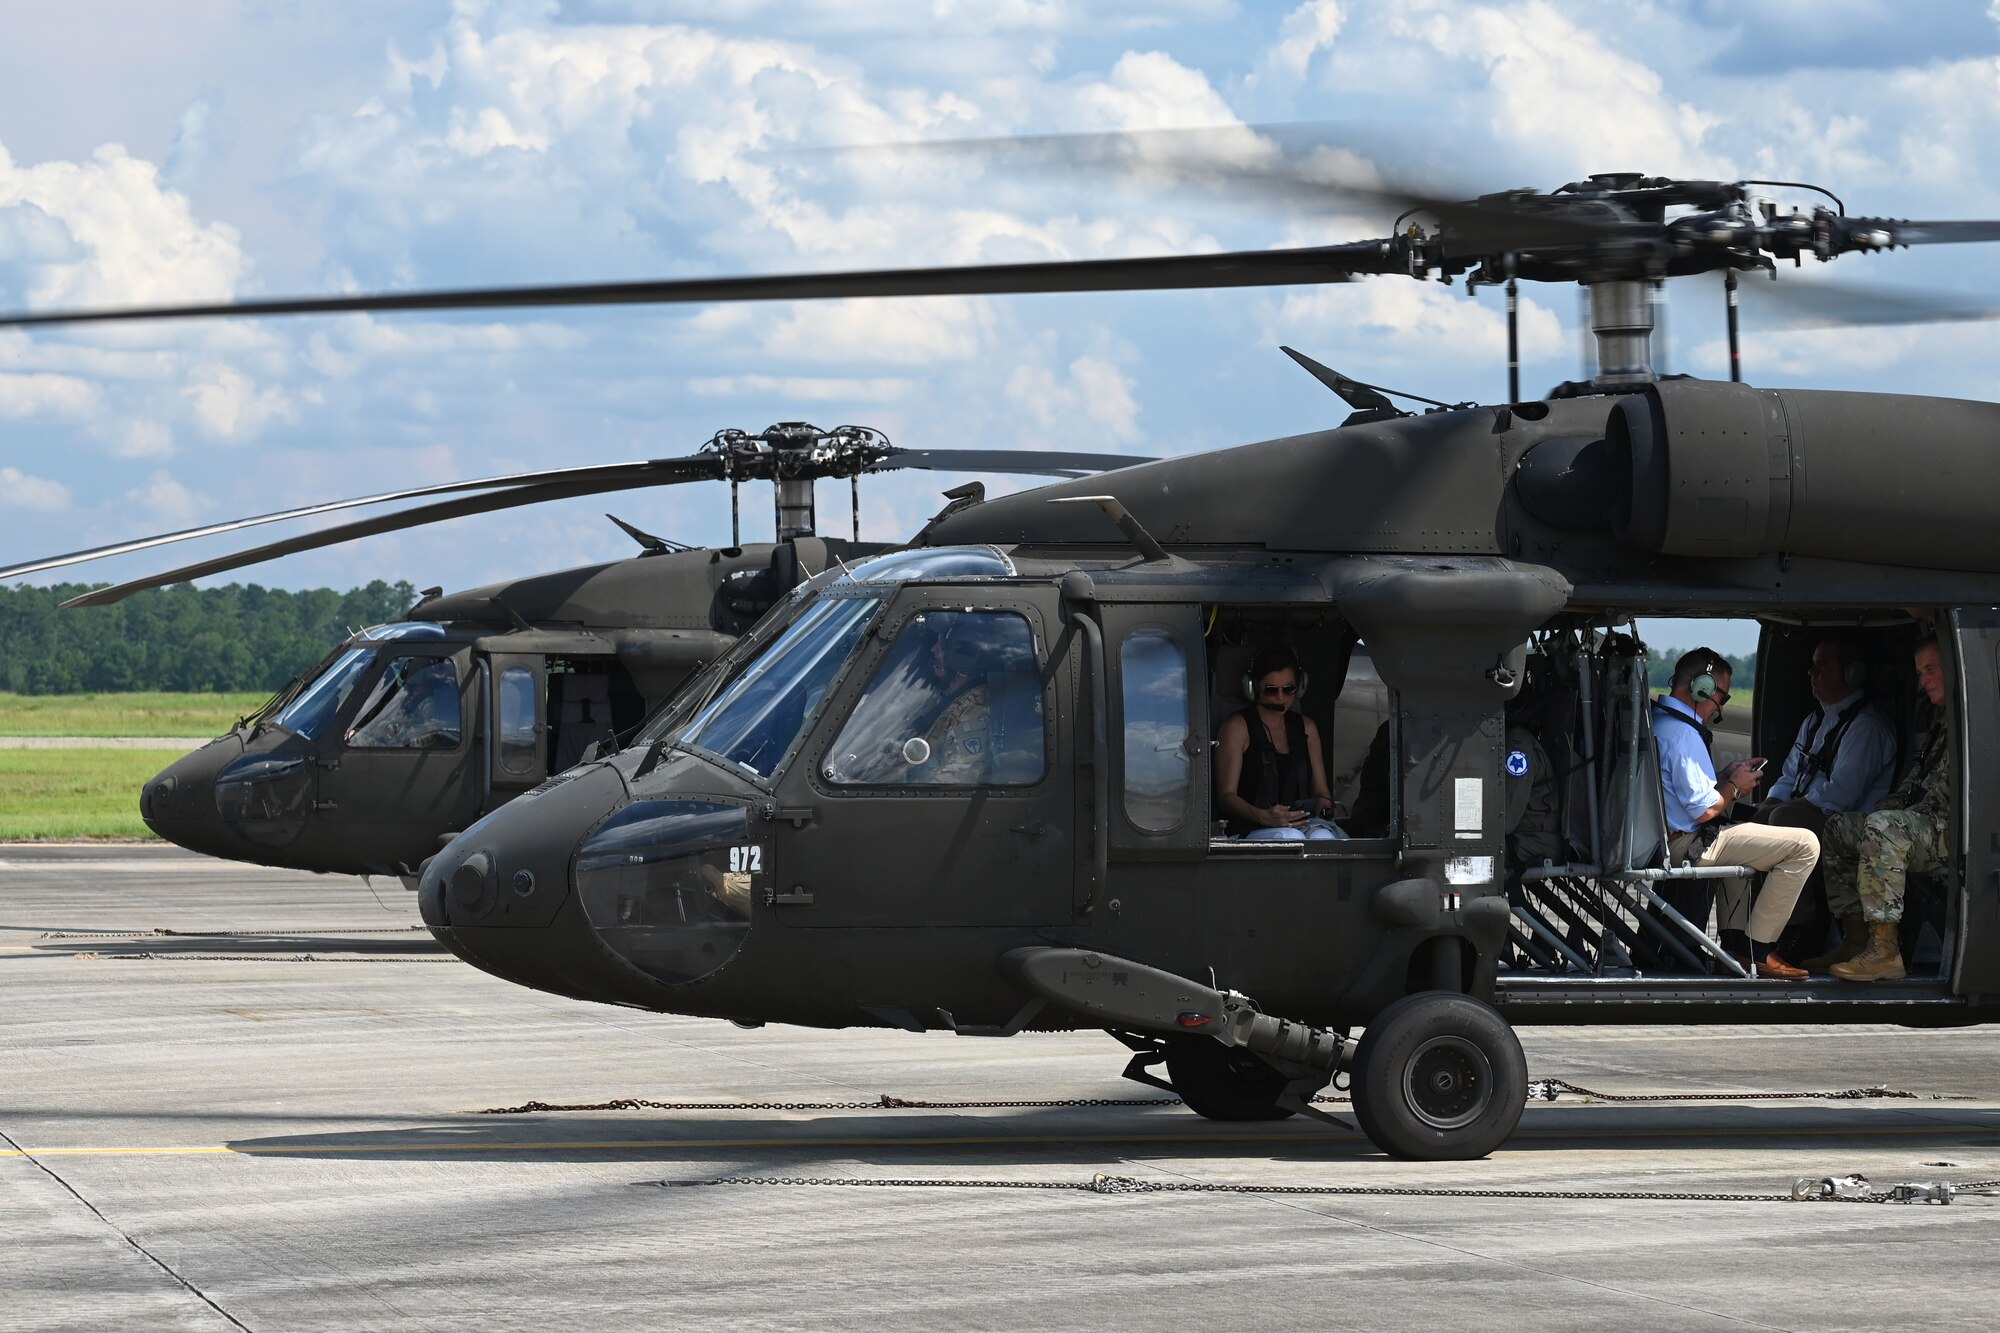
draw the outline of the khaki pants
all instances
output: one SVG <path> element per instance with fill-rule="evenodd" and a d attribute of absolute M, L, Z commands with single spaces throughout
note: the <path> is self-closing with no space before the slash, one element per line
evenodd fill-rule
<path fill-rule="evenodd" d="M 1718 924 L 1724 930 L 1745 930 L 1753 941 L 1772 943 L 1784 929 L 1819 856 L 1819 840 L 1810 830 L 1743 823 L 1726 827 L 1694 863 L 1701 866 L 1740 865 L 1767 872 L 1763 889 L 1751 904 L 1750 882 L 1739 877 L 1721 881 L 1718 892 Z"/>

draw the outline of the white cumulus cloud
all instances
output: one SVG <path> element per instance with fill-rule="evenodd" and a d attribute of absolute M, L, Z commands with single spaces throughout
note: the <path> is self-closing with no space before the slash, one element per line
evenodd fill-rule
<path fill-rule="evenodd" d="M 98 402 L 98 389 L 89 380 L 70 375 L 38 372 L 0 374 L 0 417 L 21 418 L 43 415 L 78 417 L 88 414 Z"/>
<path fill-rule="evenodd" d="M 195 368 L 182 391 L 191 404 L 198 425 L 213 438 L 233 442 L 254 437 L 273 421 L 294 421 L 298 413 L 282 386 L 272 385 L 259 388 L 245 373 L 228 364 L 208 363 Z"/>
<path fill-rule="evenodd" d="M 1012 372 L 1007 385 L 1007 399 L 1033 423 L 1051 433 L 1067 434 L 1066 427 L 1080 419 L 1099 428 L 1117 442 L 1131 442 L 1137 439 L 1140 407 L 1134 392 L 1134 381 L 1110 361 L 1087 354 L 1073 360 L 1062 374 L 1040 365 L 1020 365 Z"/>
<path fill-rule="evenodd" d="M 93 307 L 221 300 L 233 295 L 246 267 L 238 231 L 226 224 L 197 220 L 186 196 L 163 187 L 157 167 L 113 144 L 99 148 L 86 162 L 54 161 L 20 166 L 0 144 L 0 244 L 10 233 L 32 232 L 36 241 L 25 253 L 0 253 L 0 261 L 25 261 L 26 281 L 21 297 L 32 307 Z M 69 244 L 51 251 L 52 227 L 61 229 Z"/>
<path fill-rule="evenodd" d="M 69 509 L 71 502 L 71 490 L 59 482 L 27 474 L 12 466 L 0 466 L 0 505 L 49 512 L 57 512 Z"/>
<path fill-rule="evenodd" d="M 171 527 L 192 525 L 210 507 L 209 503 L 163 469 L 152 473 L 143 485 L 125 492 L 124 498 L 133 505 L 145 511 L 159 524 Z"/>

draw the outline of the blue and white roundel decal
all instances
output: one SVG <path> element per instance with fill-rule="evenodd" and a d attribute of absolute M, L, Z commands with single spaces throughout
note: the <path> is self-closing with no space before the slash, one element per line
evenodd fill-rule
<path fill-rule="evenodd" d="M 1508 752 L 1505 762 L 1506 771 L 1510 775 L 1517 778 L 1526 776 L 1530 769 L 1530 760 L 1528 754 L 1524 751 L 1517 748 Z"/>

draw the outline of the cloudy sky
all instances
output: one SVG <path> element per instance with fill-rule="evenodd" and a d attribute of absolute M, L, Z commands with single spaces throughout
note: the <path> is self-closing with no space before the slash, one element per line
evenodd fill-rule
<path fill-rule="evenodd" d="M 1813 180 L 1846 197 L 1851 211 L 1911 217 L 2000 217 L 2000 22 L 1983 1 L 1943 0 L 1916 20 L 1886 1 L 1311 0 L 1293 7 L 1214 0 L 877 0 L 348 0 L 331 4 L 70 2 L 8 8 L 0 44 L 0 308 L 50 308 L 362 290 L 1151 254 L 1311 243 L 1383 234 L 1389 219 L 1353 208 L 1283 212 L 1221 192 L 948 156 L 831 148 L 1048 132 L 1317 123 L 1316 137 L 1392 170 L 1470 190 L 1557 185 L 1600 170 Z M 1497 295 L 1389 278 L 1315 291 L 1017 297 L 506 316 L 335 318 L 0 334 L 0 562 L 318 499 L 514 470 L 689 453 L 719 428 L 793 419 L 873 425 L 905 447 L 998 446 L 1172 454 L 1333 425 L 1344 408 L 1276 352 L 1286 341 L 1358 377 L 1448 399 L 1504 396 L 1504 329 Z M 727 491 L 688 488 L 474 519 L 299 557 L 240 576 L 289 587 L 395 578 L 457 586 L 629 552 L 602 509 L 689 543 L 727 540 Z M 1746 362 L 1755 381 L 2000 397 L 1993 330 L 1957 327 L 1753 337 Z M 1842 280 L 2000 295 L 2000 250 L 1936 251 L 1846 261 Z M 1533 288 L 1523 325 L 1530 391 L 1582 373 L 1576 291 Z M 906 537 L 960 476 L 900 474 L 864 488 L 863 536 Z M 1724 374 L 1716 302 L 1690 288 L 1672 306 L 1665 368 Z M 824 487 L 823 529 L 845 530 L 845 487 Z M 770 535 L 767 494 L 747 505 L 746 539 Z M 127 577 L 156 566 L 142 557 L 96 566 L 93 577 Z"/>

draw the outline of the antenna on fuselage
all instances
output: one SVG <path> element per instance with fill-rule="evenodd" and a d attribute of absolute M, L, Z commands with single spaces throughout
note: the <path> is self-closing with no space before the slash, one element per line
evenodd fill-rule
<path fill-rule="evenodd" d="M 1167 551 L 1124 506 L 1116 497 L 1105 495 L 1051 498 L 1050 504 L 1091 503 L 1097 505 L 1112 521 L 1148 562 L 1165 562 L 1171 559 Z"/>

